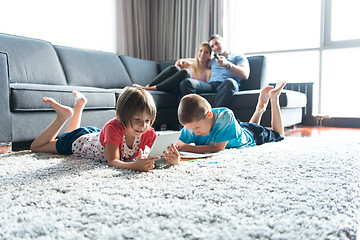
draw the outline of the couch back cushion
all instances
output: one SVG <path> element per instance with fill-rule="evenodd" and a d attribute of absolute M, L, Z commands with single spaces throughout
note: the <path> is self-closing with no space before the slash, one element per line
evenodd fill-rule
<path fill-rule="evenodd" d="M 146 85 L 154 79 L 159 73 L 159 67 L 157 63 L 153 61 L 140 59 L 124 55 L 120 55 L 119 57 L 124 64 L 132 82 L 133 83 L 145 86 Z"/>
<path fill-rule="evenodd" d="M 10 83 L 30 83 L 54 85 L 66 85 L 66 79 L 60 63 L 53 47 L 50 43 L 42 40 L 4 34 L 0 34 L 0 51 L 8 53 Z"/>
<path fill-rule="evenodd" d="M 249 90 L 261 89 L 267 85 L 266 72 L 266 60 L 265 56 L 260 55 L 258 56 L 252 56 L 248 57 L 248 59 L 250 67 L 250 75 L 248 80 L 245 80 L 241 81 L 241 84 L 239 89 L 240 91 Z"/>
<path fill-rule="evenodd" d="M 113 53 L 90 50 L 60 46 L 54 46 L 64 70 L 67 80 L 69 85 L 78 86 L 84 86 L 104 88 L 122 88 L 131 85 L 130 79 L 124 66 L 116 54 Z"/>
<path fill-rule="evenodd" d="M 167 68 L 168 67 L 172 65 L 175 65 L 176 61 L 177 60 L 160 60 L 162 61 L 158 61 L 159 67 L 160 72 L 161 72 Z"/>

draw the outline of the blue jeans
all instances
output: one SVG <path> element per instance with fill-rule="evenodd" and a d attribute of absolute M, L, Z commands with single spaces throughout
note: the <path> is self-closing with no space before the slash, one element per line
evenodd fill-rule
<path fill-rule="evenodd" d="M 261 145 L 265 143 L 272 142 L 276 142 L 280 141 L 284 139 L 284 136 L 272 130 L 257 124 L 253 123 L 245 122 L 241 122 L 239 119 L 238 121 L 239 123 L 242 128 L 246 128 L 251 132 L 253 133 L 253 136 L 257 145 Z"/>
<path fill-rule="evenodd" d="M 216 108 L 217 107 L 230 107 L 234 94 L 238 91 L 239 87 L 238 83 L 232 78 L 228 78 L 223 81 L 219 81 L 205 82 L 189 78 L 184 79 L 180 84 L 181 97 L 191 93 L 195 94 L 206 93 L 218 93 L 216 97 L 215 102 L 212 107 Z"/>

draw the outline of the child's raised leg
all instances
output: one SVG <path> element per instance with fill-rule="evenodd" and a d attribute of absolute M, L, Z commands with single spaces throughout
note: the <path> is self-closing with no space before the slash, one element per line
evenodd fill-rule
<path fill-rule="evenodd" d="M 269 94 L 271 105 L 271 125 L 273 130 L 278 133 L 282 135 L 284 135 L 284 127 L 283 125 L 281 112 L 279 102 L 279 97 L 281 93 L 282 90 L 286 84 L 286 82 L 281 81 L 276 84 L 276 85 L 274 89 L 270 90 Z"/>
<path fill-rule="evenodd" d="M 260 92 L 256 109 L 249 122 L 252 123 L 260 124 L 261 120 L 263 114 L 266 110 L 270 96 L 269 97 L 269 92 L 273 89 L 274 89 L 271 85 L 264 87 Z"/>
<path fill-rule="evenodd" d="M 73 109 L 67 106 L 62 105 L 57 102 L 51 98 L 44 97 L 43 100 L 46 104 L 47 103 L 56 111 L 57 115 L 53 122 L 35 139 L 32 143 L 30 147 L 31 151 L 36 152 L 57 153 L 56 146 L 56 142 L 55 138 L 56 138 L 59 132 L 69 118 L 71 118 L 73 114 Z"/>
<path fill-rule="evenodd" d="M 80 92 L 76 91 L 73 91 L 74 99 L 75 103 L 74 104 L 74 111 L 69 123 L 65 131 L 66 132 L 68 132 L 76 129 L 79 128 L 81 122 L 82 114 L 84 108 L 87 102 L 87 100 L 85 96 Z"/>

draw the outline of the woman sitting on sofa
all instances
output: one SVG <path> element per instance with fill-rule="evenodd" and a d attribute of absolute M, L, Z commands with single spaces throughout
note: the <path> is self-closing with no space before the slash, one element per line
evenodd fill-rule
<path fill-rule="evenodd" d="M 155 90 L 178 93 L 179 87 L 180 82 L 186 78 L 191 78 L 207 82 L 210 78 L 210 71 L 211 49 L 207 42 L 204 42 L 199 45 L 197 49 L 196 58 L 178 59 L 174 65 L 170 66 L 163 71 L 151 82 L 148 85 L 144 86 L 133 84 L 134 87 L 143 88 L 147 90 Z"/>

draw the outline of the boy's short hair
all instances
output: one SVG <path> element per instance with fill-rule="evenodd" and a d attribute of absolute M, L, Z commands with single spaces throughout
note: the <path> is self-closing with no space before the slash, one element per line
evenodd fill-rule
<path fill-rule="evenodd" d="M 194 122 L 199 121 L 205 117 L 208 112 L 212 110 L 211 106 L 208 101 L 204 98 L 196 94 L 188 94 L 181 99 L 178 109 L 178 116 L 179 122 L 183 125 Z"/>
<path fill-rule="evenodd" d="M 156 111 L 157 111 L 155 102 L 151 94 L 146 90 L 128 86 L 124 88 L 117 101 L 116 108 L 116 114 L 119 119 L 124 125 L 126 127 L 131 126 L 131 121 L 134 115 L 140 113 L 147 112 L 151 118 L 150 126 L 153 124 L 156 118 Z"/>

